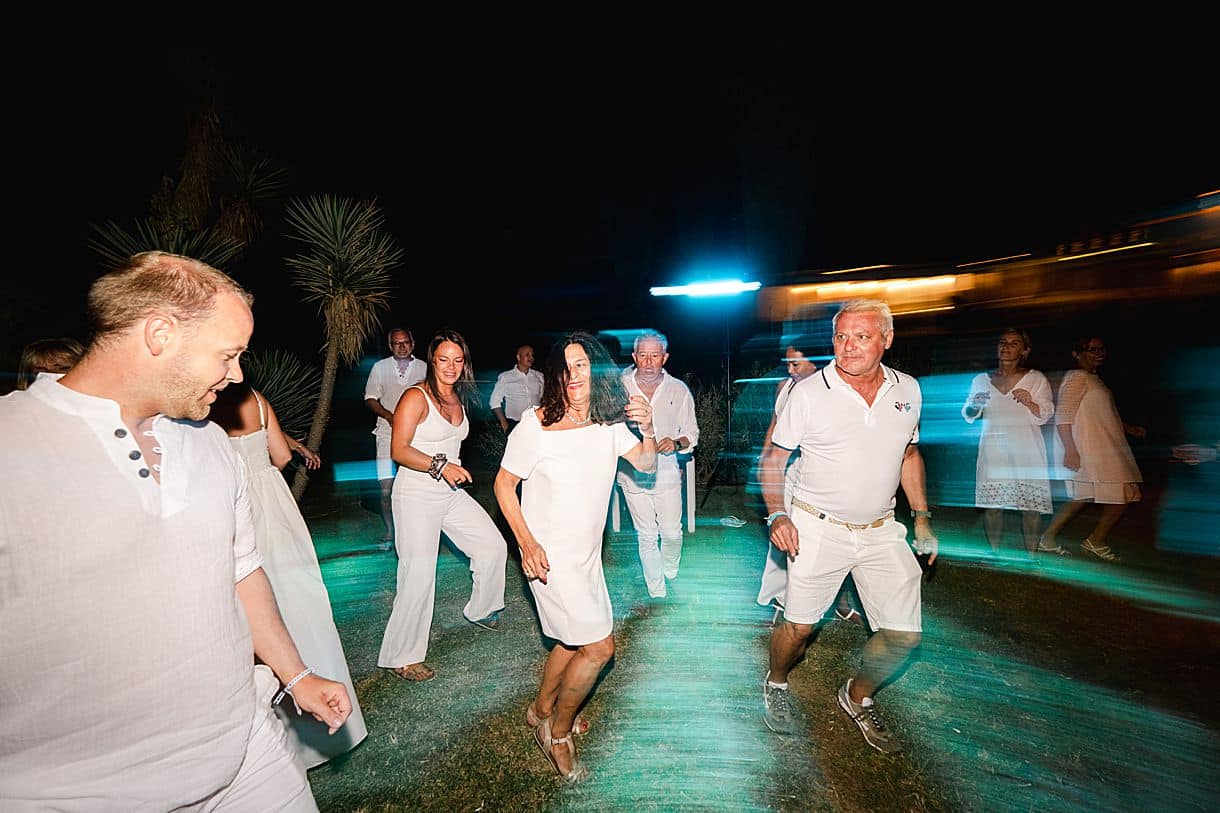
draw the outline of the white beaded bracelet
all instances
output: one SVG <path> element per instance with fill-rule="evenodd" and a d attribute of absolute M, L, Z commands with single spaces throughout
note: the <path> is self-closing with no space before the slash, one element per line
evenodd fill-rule
<path fill-rule="evenodd" d="M 278 705 L 285 695 L 292 697 L 295 709 L 298 715 L 303 714 L 291 691 L 298 682 L 307 676 L 316 672 L 312 667 L 308 667 L 297 675 L 290 681 L 284 687 L 276 696 L 273 701 L 272 705 Z"/>

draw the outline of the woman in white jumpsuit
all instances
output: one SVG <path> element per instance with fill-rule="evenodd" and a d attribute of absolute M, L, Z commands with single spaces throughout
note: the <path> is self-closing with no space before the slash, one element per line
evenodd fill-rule
<path fill-rule="evenodd" d="M 399 466 L 392 492 L 395 543 L 399 559 L 396 594 L 379 655 L 379 664 L 407 681 L 430 680 L 436 673 L 424 663 L 433 613 L 437 558 L 442 531 L 469 558 L 473 582 L 471 596 L 463 611 L 465 619 L 483 628 L 499 629 L 499 611 L 504 608 L 506 543 L 483 508 L 462 488 L 472 482 L 471 473 L 460 465 L 460 444 L 470 431 L 464 403 L 476 392 L 466 341 L 455 331 L 444 330 L 429 342 L 426 381 L 405 391 L 397 404 L 392 425 L 391 456 Z"/>
<path fill-rule="evenodd" d="M 535 600 L 543 632 L 556 642 L 546 660 L 539 689 L 524 717 L 534 729 L 535 740 L 558 774 L 570 782 L 581 781 L 589 772 L 578 760 L 571 736 L 585 727 L 576 717 L 602 669 L 614 654 L 613 613 L 601 563 L 603 529 L 619 457 L 644 472 L 656 466 L 656 439 L 648 400 L 636 395 L 629 400 L 610 356 L 592 335 L 577 331 L 561 339 L 551 351 L 544 372 L 545 381 L 541 408 L 524 411 L 520 424 L 509 437 L 495 486 L 498 503 L 520 546 L 523 571 Z M 624 418 L 637 424 L 642 440 L 624 425 Z M 516 485 L 523 482 L 520 502 Z"/>

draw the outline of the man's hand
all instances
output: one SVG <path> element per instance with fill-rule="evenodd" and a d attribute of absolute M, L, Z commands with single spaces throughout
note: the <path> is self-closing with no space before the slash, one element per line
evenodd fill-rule
<path fill-rule="evenodd" d="M 799 551 L 799 532 L 788 516 L 780 516 L 773 521 L 770 528 L 770 541 L 778 549 L 786 553 L 789 559 L 794 561 Z"/>
<path fill-rule="evenodd" d="M 333 734 L 344 724 L 351 712 L 351 702 L 344 684 L 321 677 L 315 674 L 310 674 L 298 681 L 292 690 L 292 697 L 303 712 L 309 712 L 318 720 L 328 726 L 328 733 Z"/>
<path fill-rule="evenodd" d="M 668 454 L 676 451 L 677 447 L 675 442 L 672 438 L 666 437 L 658 440 L 657 447 L 657 452 L 660 454 Z"/>
<path fill-rule="evenodd" d="M 916 517 L 914 524 L 914 548 L 919 555 L 929 555 L 928 564 L 934 563 L 938 555 L 938 549 L 939 543 L 930 526 L 930 520 L 926 517 Z"/>

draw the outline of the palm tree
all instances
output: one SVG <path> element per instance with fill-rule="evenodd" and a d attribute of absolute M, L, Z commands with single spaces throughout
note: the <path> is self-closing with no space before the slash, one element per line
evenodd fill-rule
<path fill-rule="evenodd" d="M 293 283 L 304 292 L 304 302 L 317 302 L 325 327 L 325 352 L 321 385 L 307 441 L 311 449 L 319 448 L 328 422 L 339 363 L 349 367 L 359 361 L 365 342 L 380 327 L 380 315 L 388 308 L 392 282 L 391 270 L 400 265 L 404 254 L 387 231 L 382 230 L 383 216 L 375 202 L 325 195 L 290 201 L 285 214 L 290 230 L 288 237 L 303 244 L 307 252 L 286 259 Z M 298 468 L 291 491 L 299 501 L 309 480 L 305 468 Z"/>

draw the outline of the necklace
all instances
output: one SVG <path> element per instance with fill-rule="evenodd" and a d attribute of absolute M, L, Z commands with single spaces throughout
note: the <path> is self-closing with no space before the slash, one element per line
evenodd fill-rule
<path fill-rule="evenodd" d="M 586 417 L 583 421 L 575 418 L 569 410 L 564 414 L 570 422 L 577 426 L 583 426 L 588 424 L 592 421 L 591 417 Z"/>

